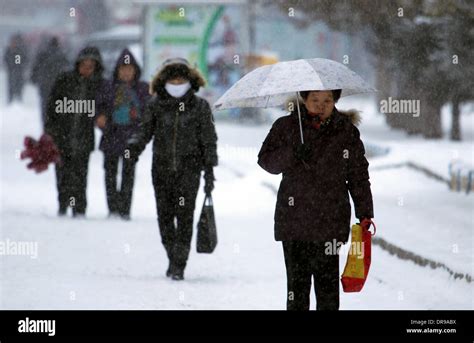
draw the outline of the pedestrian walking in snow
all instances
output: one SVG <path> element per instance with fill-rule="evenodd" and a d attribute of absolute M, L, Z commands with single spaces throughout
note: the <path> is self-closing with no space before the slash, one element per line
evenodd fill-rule
<path fill-rule="evenodd" d="M 65 215 L 68 207 L 72 207 L 73 217 L 81 217 L 85 215 L 87 205 L 86 194 L 88 168 L 90 154 L 94 149 L 94 129 L 96 106 L 100 109 L 100 104 L 96 104 L 96 100 L 102 98 L 98 96 L 104 87 L 104 80 L 102 76 L 103 68 L 101 56 L 99 50 L 94 47 L 86 47 L 79 54 L 75 63 L 74 70 L 62 73 L 57 77 L 49 97 L 45 126 L 45 130 L 53 139 L 60 152 L 61 162 L 56 164 L 56 174 L 59 208 L 58 215 Z"/>
<path fill-rule="evenodd" d="M 59 41 L 57 37 L 51 37 L 44 49 L 39 52 L 33 65 L 31 76 L 31 81 L 38 86 L 41 104 L 41 113 L 42 125 L 44 126 L 46 114 L 48 97 L 54 82 L 59 74 L 67 69 L 68 65 L 68 62 L 66 57 L 60 46 Z"/>
<path fill-rule="evenodd" d="M 4 56 L 4 62 L 6 67 L 7 75 L 8 97 L 8 103 L 11 103 L 14 99 L 22 100 L 22 96 L 25 79 L 25 74 L 28 64 L 28 53 L 27 48 L 22 36 L 19 34 L 15 34 L 10 40 L 9 45 L 5 51 Z"/>
<path fill-rule="evenodd" d="M 201 172 L 204 171 L 205 192 L 209 194 L 214 187 L 214 179 L 213 168 L 218 164 L 217 151 L 217 138 L 209 102 L 194 94 L 206 83 L 197 69 L 191 67 L 185 59 L 176 58 L 166 61 L 151 83 L 150 89 L 153 96 L 146 108 L 139 132 L 130 142 L 130 155 L 137 159 L 149 141 L 153 138 L 153 156 L 152 177 L 156 200 L 159 227 L 163 243 L 169 259 L 169 265 L 166 275 L 176 280 L 182 280 L 189 255 L 193 228 L 193 218 L 196 198 L 200 182 Z"/>
<path fill-rule="evenodd" d="M 105 179 L 107 202 L 110 216 L 119 216 L 123 219 L 129 220 L 134 182 L 136 160 L 129 157 L 127 149 L 128 140 L 138 131 L 139 124 L 149 97 L 148 84 L 140 81 L 141 69 L 132 53 L 128 49 L 124 49 L 118 59 L 114 71 L 112 80 L 106 84 L 106 90 L 100 93 L 102 97 L 100 113 L 97 119 L 97 124 L 103 133 L 99 148 L 104 154 Z M 121 185 L 117 185 L 117 176 L 119 167 L 121 163 Z"/>
<path fill-rule="evenodd" d="M 304 105 L 301 109 L 302 126 L 300 130 L 297 106 L 290 114 L 275 121 L 263 144 L 258 156 L 258 164 L 269 173 L 283 175 L 278 192 L 275 216 L 275 240 L 282 241 L 287 275 L 287 310 L 309 310 L 310 291 L 313 277 L 318 310 L 337 310 L 339 306 L 339 259 L 338 252 L 328 248 L 335 241 L 344 243 L 348 241 L 350 230 L 351 208 L 349 200 L 349 193 L 354 201 L 356 217 L 362 221 L 373 217 L 373 208 L 368 169 L 368 163 L 359 131 L 355 125 L 359 122 L 358 112 L 354 111 L 340 111 L 334 106 L 341 94 L 341 89 L 324 91 L 304 91 L 300 92 Z"/>

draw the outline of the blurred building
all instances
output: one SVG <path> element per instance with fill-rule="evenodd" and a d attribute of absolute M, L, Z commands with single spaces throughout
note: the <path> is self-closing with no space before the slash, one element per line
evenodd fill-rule
<path fill-rule="evenodd" d="M 372 71 L 370 56 L 363 47 L 362 32 L 350 36 L 330 30 L 324 23 L 315 22 L 303 27 L 295 25 L 293 18 L 276 7 L 269 1 L 233 0 L 182 0 L 178 2 L 162 0 L 103 0 L 0 0 L 0 49 L 4 50 L 10 37 L 16 33 L 22 33 L 32 55 L 38 50 L 44 38 L 53 34 L 60 37 L 62 44 L 66 46 L 71 60 L 84 44 L 93 44 L 102 49 L 107 64 L 111 62 L 122 48 L 130 47 L 145 68 L 143 77 L 148 80 L 156 69 L 166 58 L 177 55 L 187 58 L 202 70 L 210 84 L 209 90 L 216 96 L 220 94 L 244 74 L 259 65 L 284 60 L 319 57 L 328 58 L 343 62 L 345 57 L 349 57 L 349 67 L 371 79 Z M 72 8 L 75 13 L 71 16 Z"/>
<path fill-rule="evenodd" d="M 199 67 L 209 82 L 209 86 L 203 95 L 214 101 L 228 88 L 247 72 L 261 65 L 284 60 L 319 57 L 332 59 L 348 65 L 351 69 L 364 75 L 370 80 L 373 74 L 369 56 L 363 46 L 363 38 L 362 33 L 351 35 L 336 32 L 330 29 L 322 22 L 311 23 L 305 27 L 298 26 L 293 18 L 268 1 L 234 0 L 182 0 L 178 2 L 166 0 L 135 1 L 143 5 L 143 30 L 145 78 L 150 78 L 165 59 L 172 57 L 182 57 Z"/>

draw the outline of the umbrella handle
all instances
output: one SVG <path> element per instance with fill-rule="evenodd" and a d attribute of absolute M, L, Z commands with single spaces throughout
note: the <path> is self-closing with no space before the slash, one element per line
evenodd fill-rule
<path fill-rule="evenodd" d="M 304 144 L 303 132 L 302 125 L 301 115 L 300 111 L 299 98 L 299 92 L 296 92 L 297 107 L 298 113 L 299 125 L 301 141 L 301 144 Z"/>
<path fill-rule="evenodd" d="M 304 144 L 304 141 L 302 125 L 301 115 L 300 111 L 299 98 L 299 92 L 296 92 L 297 106 L 298 110 L 299 126 L 300 130 L 301 144 L 305 145 Z M 310 166 L 304 161 L 302 161 L 304 166 L 306 170 L 310 169 Z"/>

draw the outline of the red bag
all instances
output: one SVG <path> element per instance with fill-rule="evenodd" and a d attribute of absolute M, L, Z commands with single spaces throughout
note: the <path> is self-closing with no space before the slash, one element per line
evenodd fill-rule
<path fill-rule="evenodd" d="M 361 223 L 355 224 L 352 226 L 351 239 L 351 246 L 349 250 L 348 258 L 341 279 L 344 292 L 361 292 L 367 278 L 371 262 L 371 238 L 376 232 L 376 227 L 372 220 L 365 220 Z M 374 233 L 372 234 L 369 230 L 371 223 L 374 227 Z"/>

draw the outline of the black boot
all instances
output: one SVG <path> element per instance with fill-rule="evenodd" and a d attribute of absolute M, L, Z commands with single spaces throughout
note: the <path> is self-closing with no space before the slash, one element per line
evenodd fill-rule
<path fill-rule="evenodd" d="M 73 208 L 73 218 L 82 219 L 86 218 L 85 217 L 85 210 L 81 209 Z"/>
<path fill-rule="evenodd" d="M 169 266 L 166 272 L 166 276 L 169 277 L 171 277 L 171 279 L 177 281 L 184 280 L 184 269 L 178 267 L 172 263 L 170 262 Z"/>
<path fill-rule="evenodd" d="M 172 274 L 171 278 L 173 279 L 171 280 L 179 281 L 184 280 L 184 269 L 178 268 L 176 268 Z"/>
<path fill-rule="evenodd" d="M 174 247 L 173 251 L 174 261 L 174 270 L 172 274 L 172 279 L 175 280 L 184 280 L 184 271 L 186 267 L 187 263 L 187 260 L 189 252 L 189 248 L 187 248 L 187 246 L 180 244 L 176 244 Z"/>
<path fill-rule="evenodd" d="M 113 211 L 109 211 L 108 219 L 109 218 L 110 218 L 114 219 L 119 217 L 121 216 L 117 213 L 119 212 Z"/>
<path fill-rule="evenodd" d="M 170 260 L 169 265 L 169 266 L 166 272 L 166 277 L 170 277 L 173 275 L 174 269 L 173 271 L 174 267 L 173 265 Z"/>
<path fill-rule="evenodd" d="M 120 216 L 122 220 L 126 221 L 130 221 L 131 219 L 130 214 L 125 213 L 121 213 Z"/>
<path fill-rule="evenodd" d="M 64 216 L 68 213 L 67 212 L 68 207 L 62 204 L 59 206 L 58 215 L 59 216 L 61 217 Z"/>

